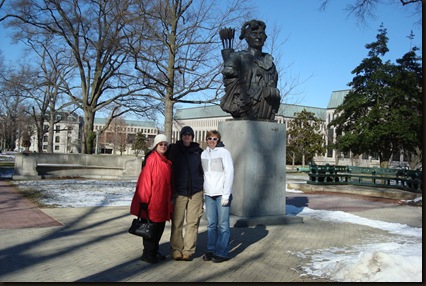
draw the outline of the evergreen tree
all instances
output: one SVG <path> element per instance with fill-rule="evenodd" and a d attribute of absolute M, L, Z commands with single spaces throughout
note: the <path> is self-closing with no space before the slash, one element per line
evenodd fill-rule
<path fill-rule="evenodd" d="M 301 161 L 303 166 L 305 165 L 305 161 L 312 161 L 315 155 L 323 155 L 325 152 L 325 141 L 323 137 L 319 132 L 322 125 L 322 120 L 317 117 L 316 118 L 314 113 L 306 111 L 304 108 L 300 113 L 297 113 L 295 118 L 289 123 L 289 128 L 287 132 L 288 141 L 287 144 L 287 157 L 291 159 L 293 163 Z"/>
<path fill-rule="evenodd" d="M 361 64 L 351 72 L 356 75 L 348 85 L 352 87 L 351 91 L 347 94 L 343 102 L 336 110 L 336 118 L 330 122 L 329 126 L 335 126 L 337 135 L 335 148 L 345 152 L 351 152 L 355 156 L 363 154 L 378 154 L 381 165 L 386 166 L 392 159 L 392 155 L 404 151 L 412 152 L 419 147 L 422 103 L 421 99 L 422 81 L 421 65 L 416 54 L 416 48 L 413 49 L 401 59 L 397 60 L 398 65 L 392 64 L 389 60 L 383 63 L 382 58 L 389 50 L 387 46 L 388 41 L 387 30 L 381 25 L 375 42 L 365 45 L 369 49 L 368 58 L 362 60 Z"/>
<path fill-rule="evenodd" d="M 422 58 L 417 55 L 418 48 L 414 47 L 400 59 L 397 59 L 396 73 L 393 79 L 395 88 L 401 92 L 396 94 L 392 107 L 400 112 L 396 116 L 394 122 L 399 123 L 401 127 L 399 138 L 401 142 L 401 150 L 404 154 L 404 156 L 409 163 L 411 169 L 416 168 L 422 161 L 422 155 L 423 147 L 422 142 L 423 128 L 422 123 L 423 119 L 422 114 L 423 110 L 422 89 L 423 81 Z"/>
<path fill-rule="evenodd" d="M 148 145 L 148 139 L 142 132 L 138 132 L 135 137 L 132 143 L 132 150 L 134 150 L 137 157 L 142 150 L 145 153 L 143 154 L 147 154 L 149 150 Z"/>

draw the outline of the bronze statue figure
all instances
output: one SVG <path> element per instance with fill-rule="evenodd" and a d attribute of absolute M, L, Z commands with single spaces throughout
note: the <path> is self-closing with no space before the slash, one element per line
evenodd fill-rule
<path fill-rule="evenodd" d="M 271 55 L 261 51 L 267 37 L 265 33 L 266 26 L 264 22 L 257 20 L 252 20 L 243 24 L 241 31 L 240 40 L 245 39 L 248 45 L 247 50 L 237 52 L 233 50 L 234 29 L 228 28 L 220 30 L 220 35 L 223 46 L 222 55 L 224 62 L 224 66 L 222 71 L 225 88 L 225 94 L 222 98 L 220 104 L 222 110 L 231 114 L 234 119 L 241 119 L 254 120 L 259 119 L 274 120 L 276 114 L 279 108 L 281 99 L 280 92 L 277 88 L 278 74 Z"/>

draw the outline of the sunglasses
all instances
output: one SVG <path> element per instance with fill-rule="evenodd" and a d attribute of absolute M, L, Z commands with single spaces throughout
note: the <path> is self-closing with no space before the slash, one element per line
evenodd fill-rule
<path fill-rule="evenodd" d="M 210 140 L 216 141 L 219 139 L 217 138 L 213 138 L 209 137 L 209 138 L 206 139 L 210 141 L 212 141 Z"/>
<path fill-rule="evenodd" d="M 165 143 L 162 142 L 157 144 L 160 146 L 164 146 L 167 147 L 168 145 L 168 143 L 163 142 Z"/>

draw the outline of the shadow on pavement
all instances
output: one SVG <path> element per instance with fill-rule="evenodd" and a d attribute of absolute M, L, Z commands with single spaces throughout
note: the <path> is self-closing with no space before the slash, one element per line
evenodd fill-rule
<path fill-rule="evenodd" d="M 230 259 L 231 259 L 242 253 L 247 247 L 259 241 L 268 235 L 268 232 L 265 225 L 258 225 L 255 227 L 249 227 L 235 228 L 231 227 L 230 249 Z M 197 247 L 195 252 L 194 257 L 201 257 L 207 250 L 207 231 L 199 233 L 197 241 Z"/>
<path fill-rule="evenodd" d="M 34 255 L 30 253 L 32 249 L 36 249 L 41 246 L 49 244 L 61 243 L 61 239 L 65 237 L 70 237 L 82 235 L 86 232 L 108 224 L 115 220 L 118 220 L 129 215 L 127 214 L 103 220 L 97 221 L 96 223 L 85 225 L 79 227 L 78 224 L 97 212 L 97 210 L 104 207 L 93 207 L 95 208 L 90 208 L 80 216 L 75 218 L 72 223 L 62 227 L 51 228 L 53 231 L 35 240 L 22 243 L 0 250 L 0 277 L 7 274 L 24 270 L 37 264 L 41 264 L 70 254 L 82 248 L 86 248 L 90 245 L 95 245 L 114 236 L 118 236 L 122 234 L 122 230 L 117 230 L 116 232 L 105 235 L 95 235 L 88 241 L 73 244 L 67 247 L 62 247 L 58 246 L 58 251 L 45 254 Z"/>
<path fill-rule="evenodd" d="M 125 281 L 131 277 L 156 268 L 161 266 L 165 263 L 188 263 L 186 262 L 175 262 L 170 257 L 170 242 L 161 243 L 159 251 L 163 254 L 168 255 L 168 260 L 157 264 L 138 263 L 140 259 L 133 259 L 91 275 L 78 280 L 75 282 L 110 282 Z M 260 225 L 250 228 L 231 228 L 231 249 L 230 253 L 231 259 L 242 253 L 249 246 L 264 238 L 268 233 L 264 225 Z M 198 234 L 196 251 L 193 258 L 201 257 L 206 252 L 207 236 L 207 230 Z M 176 277 L 176 279 L 180 279 L 188 273 L 180 272 Z M 142 251 L 142 241 L 137 251 Z M 207 280 L 213 277 L 203 277 Z"/>

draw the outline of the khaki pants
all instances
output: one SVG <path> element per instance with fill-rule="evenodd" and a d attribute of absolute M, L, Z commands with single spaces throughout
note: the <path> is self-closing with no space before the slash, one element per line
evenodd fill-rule
<path fill-rule="evenodd" d="M 187 255 L 192 256 L 195 252 L 199 225 L 203 212 L 203 191 L 201 191 L 189 197 L 179 195 L 177 196 L 174 204 L 174 208 L 172 216 L 171 233 L 170 241 L 171 245 L 172 255 L 179 251 L 183 255 Z M 186 216 L 185 233 L 183 232 L 185 218 Z"/>

